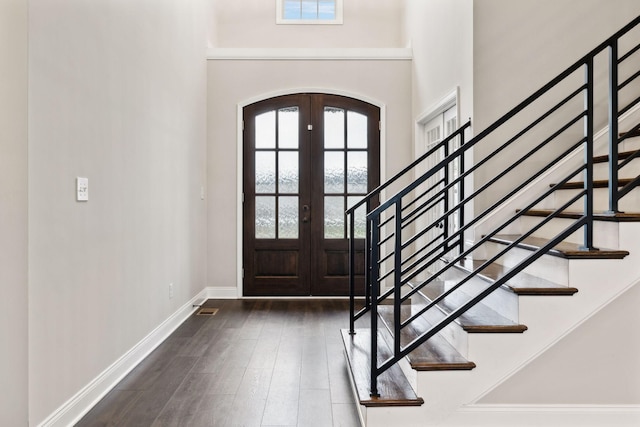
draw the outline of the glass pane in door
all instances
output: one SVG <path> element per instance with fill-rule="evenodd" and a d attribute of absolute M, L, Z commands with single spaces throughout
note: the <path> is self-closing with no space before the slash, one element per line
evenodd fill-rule
<path fill-rule="evenodd" d="M 299 145 L 298 137 L 299 138 L 298 126 L 299 120 L 299 107 L 291 107 L 278 110 L 278 147 L 282 149 L 297 149 Z"/>
<path fill-rule="evenodd" d="M 326 151 L 324 157 L 324 189 L 325 193 L 344 193 L 344 151 Z"/>
<path fill-rule="evenodd" d="M 345 112 L 343 109 L 331 107 L 325 107 L 324 112 L 324 147 L 329 149 L 334 148 L 344 148 L 345 144 L 345 134 L 344 130 L 345 126 Z"/>
<path fill-rule="evenodd" d="M 328 196 L 324 198 L 324 237 L 328 239 L 345 239 L 345 213 L 344 196 Z"/>
<path fill-rule="evenodd" d="M 347 191 L 350 193 L 355 193 L 366 194 L 367 192 L 368 177 L 367 164 L 367 151 L 349 151 L 347 154 Z"/>

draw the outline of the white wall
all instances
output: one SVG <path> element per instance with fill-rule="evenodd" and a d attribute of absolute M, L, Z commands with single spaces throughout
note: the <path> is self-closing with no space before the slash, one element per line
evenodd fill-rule
<path fill-rule="evenodd" d="M 488 404 L 547 404 L 634 405 L 640 404 L 640 375 L 634 366 L 640 358 L 640 342 L 634 332 L 636 325 L 640 324 L 640 312 L 637 308 L 640 301 L 640 286 L 636 285 L 602 310 L 487 395 L 483 397 L 479 403 Z"/>
<path fill-rule="evenodd" d="M 483 0 L 474 2 L 473 35 L 474 76 L 473 117 L 474 133 L 478 133 L 565 69 L 574 63 L 630 21 L 640 13 L 640 2 L 633 0 L 621 0 L 614 2 L 603 0 L 521 0 L 516 2 L 508 0 Z M 495 169 L 505 167 L 523 151 L 517 150 L 504 160 L 490 167 L 491 171 L 478 171 L 475 175 L 476 186 L 487 181 Z M 483 142 L 474 152 L 475 159 L 481 159 L 504 141 L 504 137 Z M 606 124 L 606 107 L 603 103 L 601 113 L 597 118 L 596 131 Z M 479 199 L 476 205 L 477 211 L 491 204 L 491 197 L 487 196 Z M 574 78 L 580 85 L 583 80 L 583 72 L 578 72 Z M 602 93 L 595 101 L 605 101 L 606 94 Z M 538 164 L 533 160 L 526 169 L 532 169 Z M 508 187 L 508 183 L 498 185 L 499 189 Z M 498 194 L 501 190 L 494 190 L 493 195 Z"/>
<path fill-rule="evenodd" d="M 101 0 L 88 2 L 73 0 L 33 0 L 29 1 L 29 139 L 29 422 L 38 424 L 206 286 L 206 203 L 199 198 L 206 174 L 206 34 L 203 1 L 162 0 Z M 89 177 L 89 202 L 75 202 L 75 177 Z M 169 299 L 169 283 L 174 283 L 174 297 Z"/>
<path fill-rule="evenodd" d="M 236 238 L 238 213 L 237 172 L 242 160 L 237 158 L 237 105 L 279 94 L 313 90 L 349 95 L 353 97 L 376 102 L 386 107 L 385 123 L 386 157 L 382 159 L 382 166 L 387 177 L 400 170 L 411 161 L 411 81 L 410 61 L 403 60 L 345 61 L 327 60 L 295 61 L 265 60 L 210 60 L 208 65 L 209 77 L 208 145 L 209 239 L 209 285 L 215 287 L 237 287 L 237 251 L 239 243 Z"/>
<path fill-rule="evenodd" d="M 28 346 L 27 333 L 28 322 L 27 309 L 27 280 L 28 272 L 27 249 L 27 104 L 27 0 L 8 0 L 0 2 L 0 98 L 0 237 L 0 287 L 2 294 L 0 301 L 0 391 L 0 426 L 26 426 L 28 418 L 27 365 Z"/>
<path fill-rule="evenodd" d="M 458 87 L 460 91 L 460 122 L 464 122 L 472 116 L 473 100 L 473 0 L 407 0 L 404 18 L 405 22 L 405 36 L 411 45 L 414 55 L 412 74 L 413 89 L 412 104 L 414 120 L 429 112 L 430 108 Z"/>
<path fill-rule="evenodd" d="M 212 47 L 251 47 L 255 48 L 274 47 L 299 47 L 312 48 L 335 47 L 404 47 L 402 38 L 401 21 L 402 2 L 397 0 L 344 0 L 344 16 L 342 25 L 276 25 L 276 0 L 208 0 L 213 8 L 213 19 L 209 24 L 209 42 Z"/>

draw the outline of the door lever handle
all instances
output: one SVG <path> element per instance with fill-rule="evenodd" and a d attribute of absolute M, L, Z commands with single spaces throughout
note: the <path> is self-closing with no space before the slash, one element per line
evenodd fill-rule
<path fill-rule="evenodd" d="M 309 222 L 310 218 L 310 207 L 307 205 L 303 205 L 302 209 L 303 213 L 303 215 L 302 222 L 305 223 Z"/>

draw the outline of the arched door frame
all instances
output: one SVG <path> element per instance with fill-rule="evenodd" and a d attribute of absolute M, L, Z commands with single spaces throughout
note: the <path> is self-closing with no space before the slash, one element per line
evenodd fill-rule
<path fill-rule="evenodd" d="M 237 122 L 236 135 L 237 158 L 236 219 L 237 228 L 236 233 L 237 250 L 236 257 L 237 264 L 236 287 L 236 294 L 237 298 L 245 298 L 243 294 L 243 216 L 243 175 L 244 171 L 243 164 L 243 111 L 244 107 L 257 102 L 280 96 L 307 93 L 322 93 L 332 95 L 337 95 L 356 99 L 374 105 L 380 109 L 380 182 L 385 182 L 386 178 L 385 172 L 386 158 L 386 108 L 385 104 L 377 100 L 358 94 L 346 91 L 315 88 L 295 88 L 271 92 L 253 97 L 242 101 L 237 104 L 237 111 L 236 118 Z"/>

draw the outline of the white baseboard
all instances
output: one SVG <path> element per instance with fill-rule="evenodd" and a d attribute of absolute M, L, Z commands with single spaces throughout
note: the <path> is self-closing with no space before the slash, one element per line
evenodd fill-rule
<path fill-rule="evenodd" d="M 640 406 L 636 405 L 515 405 L 471 405 L 460 408 L 453 417 L 443 424 L 443 426 L 470 427 L 510 427 L 514 426 L 531 427 L 561 427 L 635 427 L 640 425 Z"/>
<path fill-rule="evenodd" d="M 241 297 L 238 293 L 238 288 L 234 287 L 208 287 L 204 290 L 206 293 L 206 298 L 211 299 L 237 299 Z"/>
<path fill-rule="evenodd" d="M 206 288 L 186 303 L 104 371 L 38 425 L 40 427 L 72 426 L 77 422 L 133 369 L 185 321 L 198 308 L 194 305 L 209 297 L 209 289 L 217 288 Z"/>

